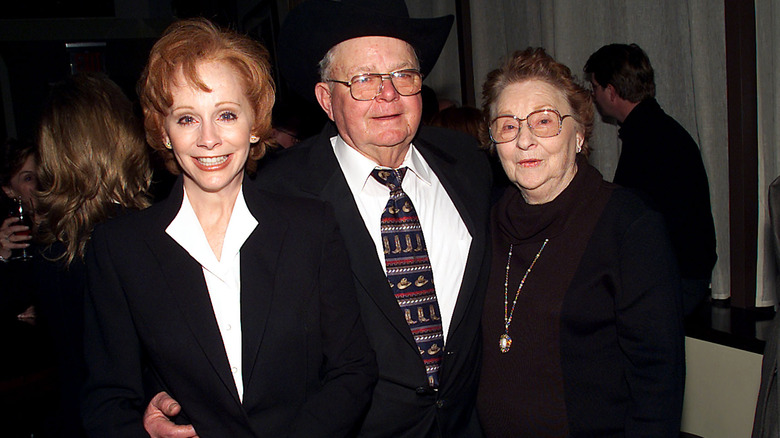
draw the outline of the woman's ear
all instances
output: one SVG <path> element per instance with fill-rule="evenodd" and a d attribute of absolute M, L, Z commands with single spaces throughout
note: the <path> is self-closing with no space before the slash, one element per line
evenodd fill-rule
<path fill-rule="evenodd" d="M 2 186 L 3 191 L 6 195 L 6 196 L 10 198 L 14 198 L 18 196 L 12 188 L 6 186 Z"/>

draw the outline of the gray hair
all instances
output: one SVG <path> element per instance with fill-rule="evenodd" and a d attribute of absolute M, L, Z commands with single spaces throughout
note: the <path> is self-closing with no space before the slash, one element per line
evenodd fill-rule
<path fill-rule="evenodd" d="M 335 55 L 335 50 L 338 45 L 335 45 L 329 49 L 321 60 L 318 64 L 319 69 L 320 79 L 322 82 L 326 82 L 330 77 L 333 62 Z"/>

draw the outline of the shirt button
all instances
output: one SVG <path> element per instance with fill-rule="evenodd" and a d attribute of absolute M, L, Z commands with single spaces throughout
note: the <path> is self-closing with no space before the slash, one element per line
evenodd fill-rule
<path fill-rule="evenodd" d="M 232 325 L 230 324 L 226 324 L 225 329 L 226 331 L 230 331 L 232 329 Z"/>
<path fill-rule="evenodd" d="M 231 370 L 233 374 L 234 372 L 234 374 L 238 372 L 238 371 L 237 367 L 232 367 Z"/>

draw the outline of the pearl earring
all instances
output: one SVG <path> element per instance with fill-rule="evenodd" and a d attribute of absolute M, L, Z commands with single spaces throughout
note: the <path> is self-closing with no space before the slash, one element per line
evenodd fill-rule
<path fill-rule="evenodd" d="M 165 147 L 170 150 L 171 148 L 172 150 L 172 144 L 170 140 L 167 140 L 165 143 Z"/>
<path fill-rule="evenodd" d="M 250 143 L 255 143 L 259 141 L 259 138 L 256 136 L 252 135 L 251 137 L 250 135 Z"/>

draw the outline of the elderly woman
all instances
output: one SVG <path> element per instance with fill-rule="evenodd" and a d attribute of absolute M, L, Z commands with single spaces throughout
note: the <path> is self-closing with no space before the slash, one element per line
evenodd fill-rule
<path fill-rule="evenodd" d="M 274 94 L 267 51 L 247 37 L 219 29 L 204 19 L 175 22 L 154 46 L 139 84 L 148 142 L 167 156 L 169 169 L 181 174 L 168 199 L 146 210 L 114 220 L 95 231 L 88 260 L 89 288 L 86 310 L 86 350 L 89 372 L 84 409 L 85 425 L 92 436 L 145 436 L 141 417 L 151 394 L 164 389 L 181 404 L 181 416 L 201 438 L 275 436 L 337 437 L 347 435 L 366 408 L 376 376 L 375 363 L 359 315 L 346 254 L 331 211 L 319 202 L 272 195 L 245 183 L 247 170 L 254 169 L 270 137 L 270 117 Z"/>
<path fill-rule="evenodd" d="M 493 262 L 483 316 L 484 359 L 478 398 L 478 414 L 487 437 L 675 437 L 679 436 L 684 374 L 684 359 L 678 273 L 661 217 L 628 191 L 604 181 L 600 173 L 586 162 L 594 115 L 591 94 L 575 82 L 568 68 L 552 59 L 541 48 L 517 52 L 500 67 L 489 74 L 483 90 L 483 111 L 490 125 L 486 135 L 497 150 L 502 165 L 512 184 L 493 209 Z"/>

